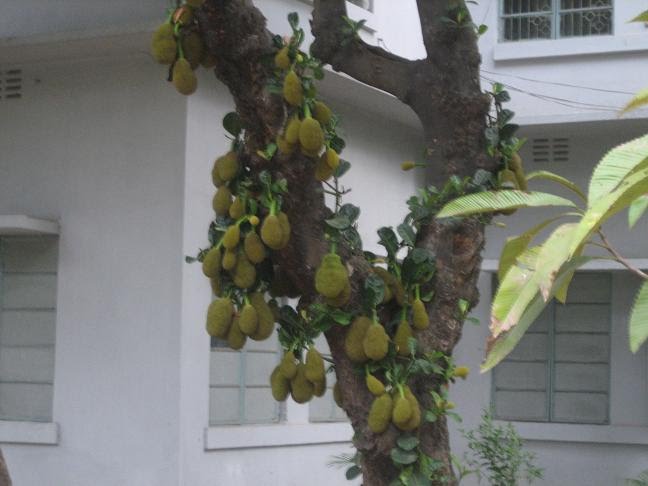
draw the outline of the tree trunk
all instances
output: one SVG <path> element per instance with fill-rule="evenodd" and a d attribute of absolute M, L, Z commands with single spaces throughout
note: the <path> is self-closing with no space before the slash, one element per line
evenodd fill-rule
<path fill-rule="evenodd" d="M 0 486 L 11 486 L 12 484 L 8 469 L 1 450 L 0 451 Z"/>
<path fill-rule="evenodd" d="M 313 54 L 336 69 L 392 94 L 413 108 L 420 118 L 425 138 L 431 179 L 440 188 L 451 175 L 470 176 L 479 168 L 494 171 L 494 161 L 487 156 L 484 134 L 489 104 L 479 85 L 479 56 L 476 36 L 471 26 L 459 26 L 439 20 L 465 4 L 453 0 L 418 0 L 423 35 L 428 57 L 417 61 L 403 59 L 356 39 L 344 43 L 345 0 L 315 0 L 312 30 L 314 35 Z M 207 0 L 197 13 L 200 31 L 210 53 L 217 59 L 216 76 L 229 88 L 246 130 L 246 164 L 255 172 L 265 169 L 287 180 L 289 189 L 284 202 L 284 210 L 290 219 L 293 231 L 288 247 L 272 254 L 272 261 L 283 277 L 300 296 L 302 304 L 316 301 L 318 297 L 314 287 L 314 272 L 327 248 L 323 241 L 324 221 L 332 213 L 325 205 L 321 184 L 314 178 L 314 164 L 298 154 L 290 156 L 275 156 L 269 162 L 256 154 L 275 139 L 285 121 L 286 115 L 283 100 L 264 89 L 271 73 L 267 60 L 275 51 L 263 17 L 250 0 Z M 478 301 L 477 281 L 484 242 L 484 225 L 476 220 L 436 220 L 432 218 L 418 232 L 417 245 L 430 249 L 436 256 L 437 273 L 430 285 L 435 297 L 428 305 L 431 326 L 417 335 L 422 352 L 441 351 L 450 355 L 461 336 L 464 314 L 459 312 L 459 301 L 465 299 L 471 309 Z M 355 431 L 354 444 L 361 454 L 364 485 L 369 486 L 387 486 L 398 474 L 389 456 L 399 433 L 393 425 L 383 434 L 375 434 L 368 429 L 367 416 L 373 398 L 344 351 L 344 328 L 335 325 L 326 335 L 333 357 L 344 408 Z M 434 422 L 424 422 L 418 430 L 422 451 L 443 463 L 443 473 L 451 479 L 445 484 L 456 485 L 451 464 L 448 430 L 445 416 Z M 351 271 L 352 295 L 349 307 L 358 306 L 361 288 L 371 268 L 363 256 L 342 246 L 338 251 Z M 432 406 L 430 392 L 444 384 L 421 379 L 412 384 L 412 390 L 424 408 Z"/>

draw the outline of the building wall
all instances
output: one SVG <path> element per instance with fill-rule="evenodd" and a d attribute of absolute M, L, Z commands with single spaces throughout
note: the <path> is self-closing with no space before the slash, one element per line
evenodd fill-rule
<path fill-rule="evenodd" d="M 183 263 L 181 249 L 185 100 L 162 83 L 158 67 L 140 61 L 110 62 L 105 61 L 22 66 L 24 79 L 23 99 L 0 101 L 0 214 L 22 214 L 61 221 L 58 281 L 53 420 L 60 425 L 59 445 L 1 444 L 16 485 L 177 485 L 179 389 L 180 270 Z"/>

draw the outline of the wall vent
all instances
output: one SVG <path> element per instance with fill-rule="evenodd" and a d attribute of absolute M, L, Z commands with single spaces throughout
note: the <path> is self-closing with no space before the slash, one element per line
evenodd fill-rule
<path fill-rule="evenodd" d="M 532 151 L 533 161 L 537 163 L 568 162 L 569 160 L 569 138 L 536 138 L 532 140 Z"/>
<path fill-rule="evenodd" d="M 0 100 L 20 99 L 22 96 L 22 71 L 19 69 L 11 69 L 9 70 L 0 70 Z"/>

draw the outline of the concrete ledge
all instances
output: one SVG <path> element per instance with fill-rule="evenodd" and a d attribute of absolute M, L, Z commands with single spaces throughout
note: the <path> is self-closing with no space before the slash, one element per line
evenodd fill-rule
<path fill-rule="evenodd" d="M 353 434 L 350 424 L 346 423 L 313 423 L 309 424 L 244 425 L 209 427 L 205 429 L 204 442 L 205 451 L 249 448 L 282 447 L 301 445 L 343 443 L 350 442 Z"/>
<path fill-rule="evenodd" d="M 493 50 L 493 58 L 495 62 L 520 61 L 543 58 L 555 58 L 584 55 L 593 55 L 615 53 L 627 53 L 648 51 L 648 35 L 641 34 L 639 35 L 613 36 L 593 36 L 589 37 L 513 42 L 504 42 L 496 44 Z"/>
<path fill-rule="evenodd" d="M 54 445 L 58 445 L 59 435 L 59 427 L 57 423 L 8 421 L 0 421 L 0 443 L 27 444 Z"/>
<path fill-rule="evenodd" d="M 633 445 L 648 445 L 648 427 L 642 426 L 587 425 L 577 424 L 551 423 L 512 422 L 517 431 L 524 440 L 531 441 L 577 442 L 584 443 L 616 444 Z"/>
<path fill-rule="evenodd" d="M 59 226 L 57 222 L 35 218 L 24 215 L 0 215 L 0 236 L 36 235 L 58 235 L 59 231 Z"/>

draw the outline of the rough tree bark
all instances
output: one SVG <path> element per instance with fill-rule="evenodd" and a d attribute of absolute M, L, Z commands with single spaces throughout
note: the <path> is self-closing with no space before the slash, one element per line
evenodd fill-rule
<path fill-rule="evenodd" d="M 427 58 L 413 61 L 401 58 L 357 39 L 349 43 L 342 43 L 345 8 L 345 0 L 315 0 L 311 27 L 315 38 L 312 53 L 334 69 L 394 95 L 417 113 L 423 129 L 433 183 L 441 187 L 450 175 L 470 176 L 479 168 L 494 170 L 494 161 L 487 156 L 484 135 L 489 101 L 480 88 L 477 37 L 472 29 L 440 21 L 464 3 L 456 0 L 417 0 Z M 324 241 L 324 221 L 332 212 L 325 206 L 321 184 L 314 178 L 314 164 L 304 159 L 303 163 L 277 156 L 270 162 L 257 156 L 256 151 L 275 139 L 285 121 L 286 112 L 282 100 L 264 90 L 271 68 L 266 61 L 275 51 L 263 16 L 250 0 L 207 0 L 197 13 L 201 33 L 208 49 L 217 59 L 216 76 L 229 88 L 246 129 L 247 163 L 255 170 L 267 169 L 287 179 L 289 191 L 283 207 L 292 224 L 293 232 L 289 246 L 271 257 L 281 274 L 307 304 L 317 299 L 314 283 L 314 271 L 328 248 Z M 474 306 L 479 298 L 476 283 L 479 274 L 484 238 L 484 225 L 468 218 L 459 222 L 430 221 L 419 231 L 417 245 L 427 247 L 436 254 L 437 273 L 432 283 L 436 295 L 427 307 L 432 326 L 417 335 L 424 351 L 439 350 L 450 355 L 461 336 L 463 320 L 457 309 L 460 298 Z M 326 335 L 333 357 L 344 406 L 355 431 L 355 445 L 362 455 L 364 484 L 368 486 L 387 486 L 397 472 L 388 456 L 398 435 L 394 426 L 379 436 L 369 431 L 366 420 L 372 397 L 344 352 L 344 329 L 335 326 Z M 453 477 L 446 419 L 421 425 L 419 433 L 423 451 L 444 463 L 446 474 Z M 340 252 L 352 272 L 352 305 L 360 300 L 360 288 L 370 269 L 363 256 L 341 247 Z M 420 380 L 411 388 L 426 409 L 432 403 L 429 391 L 441 384 Z"/>
<path fill-rule="evenodd" d="M 12 483 L 4 457 L 0 449 L 0 486 L 12 486 Z"/>

